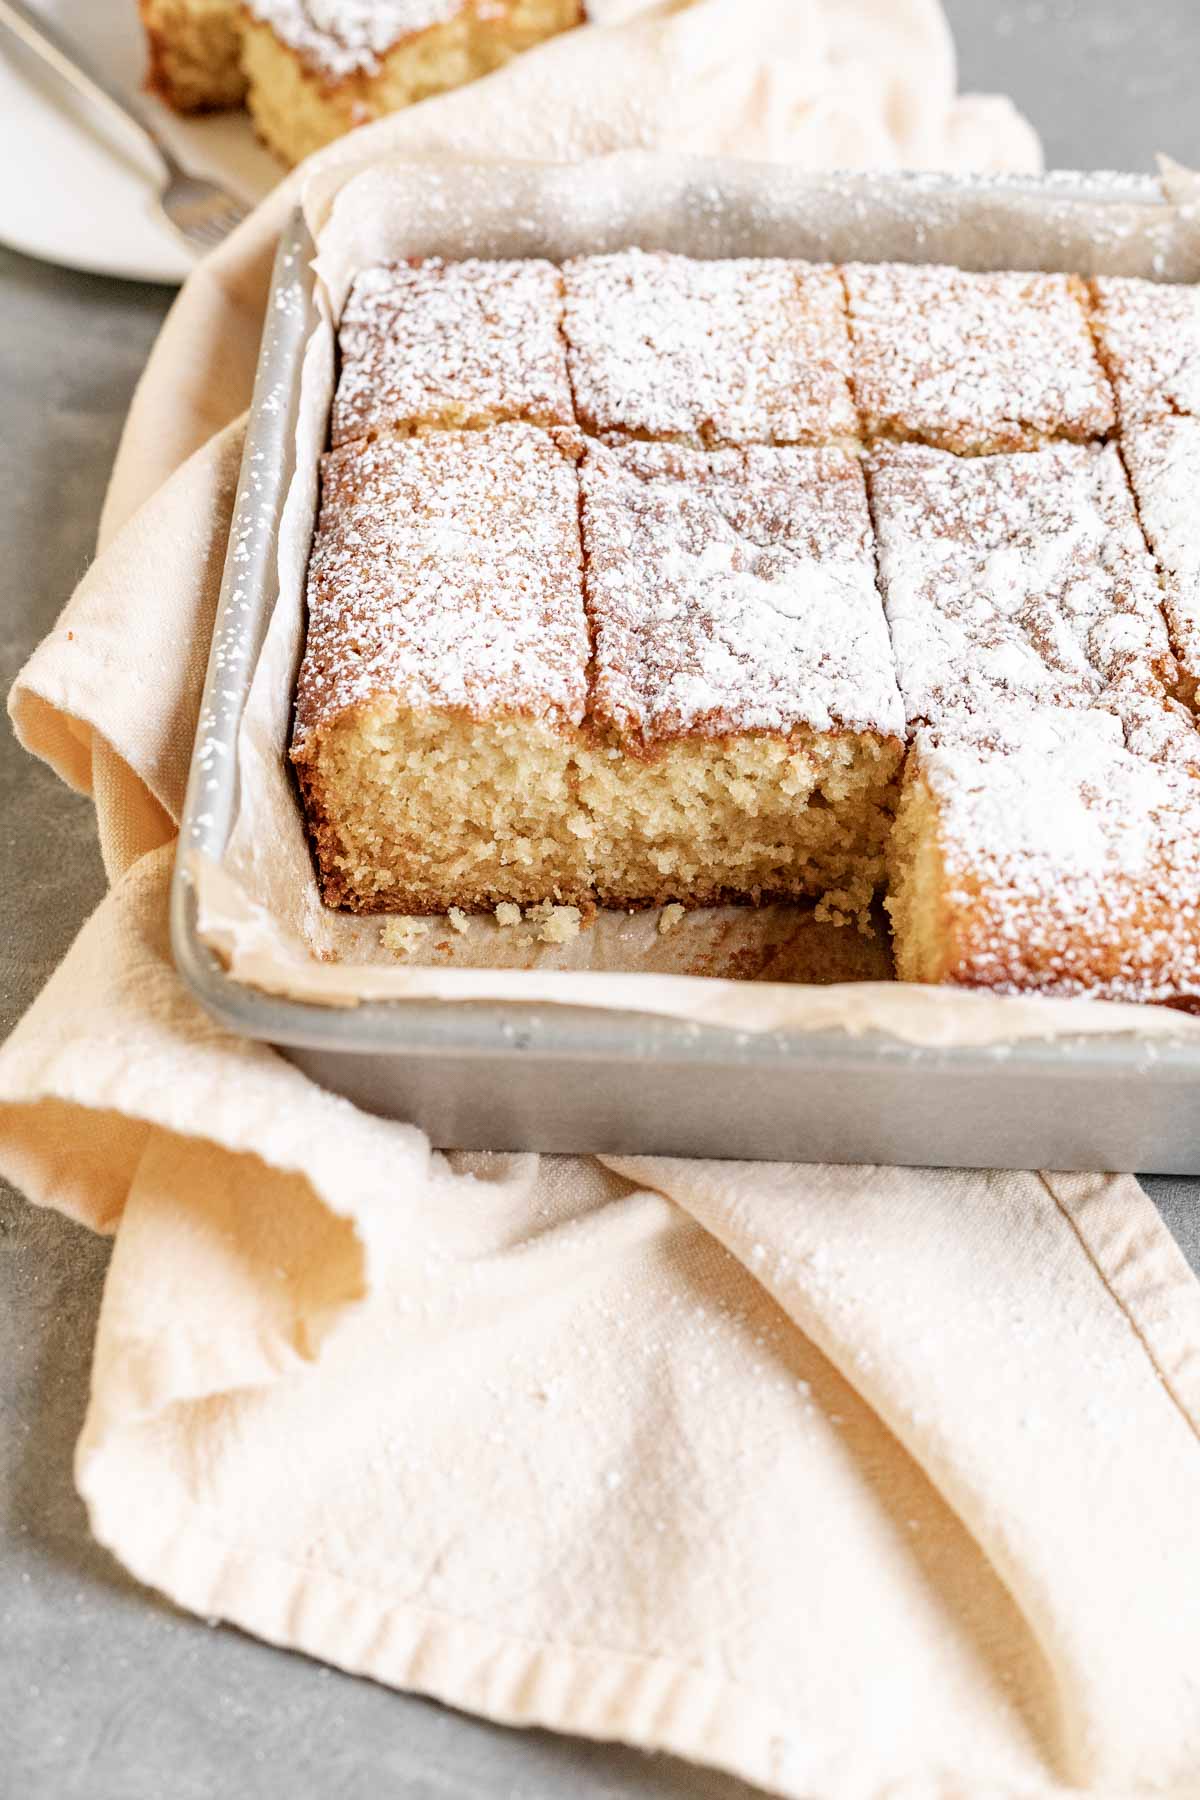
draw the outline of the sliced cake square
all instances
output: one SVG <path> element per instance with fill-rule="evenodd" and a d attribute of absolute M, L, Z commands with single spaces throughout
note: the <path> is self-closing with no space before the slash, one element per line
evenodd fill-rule
<path fill-rule="evenodd" d="M 571 749 L 585 707 L 588 639 L 583 606 L 574 441 L 515 423 L 484 430 L 344 446 L 324 458 L 321 511 L 308 576 L 309 635 L 298 687 L 292 758 L 300 779 L 327 902 L 357 911 L 434 911 L 587 897 L 590 882 L 572 790 Z"/>
<path fill-rule="evenodd" d="M 615 254 L 580 258 L 565 264 L 565 328 L 578 423 L 593 434 L 670 440 L 694 446 L 812 443 L 854 439 L 856 420 L 848 383 L 849 352 L 842 287 L 833 269 L 783 260 L 703 260 L 633 249 Z"/>
<path fill-rule="evenodd" d="M 488 73 L 545 38 L 583 21 L 583 0 L 319 0 L 245 0 L 244 68 L 249 85 L 248 105 L 265 143 L 293 164 L 352 128 Z"/>
<path fill-rule="evenodd" d="M 1200 1006 L 1200 778 L 1181 769 L 1152 762 L 1126 748 L 1119 719 L 1102 711 L 1030 715 L 1015 733 L 981 740 L 966 732 L 921 730 L 909 754 L 888 864 L 896 966 L 899 979 L 993 990 Z"/>
<path fill-rule="evenodd" d="M 554 265 L 541 260 L 448 262 L 430 260 L 369 268 L 354 281 L 340 324 L 341 372 L 334 400 L 331 431 L 334 447 L 387 430 L 408 434 L 431 429 L 477 427 L 512 421 L 565 426 L 573 422 L 572 403 L 562 331 L 562 280 Z"/>
<path fill-rule="evenodd" d="M 1125 428 L 1140 420 L 1159 420 L 1174 416 L 1200 417 L 1200 285 L 1164 284 L 1138 278 L 1103 277 L 1092 280 L 1093 326 L 1102 357 L 1114 387 L 1122 424 Z"/>
<path fill-rule="evenodd" d="M 616 904 L 817 894 L 836 912 L 862 913 L 878 881 L 903 746 L 903 717 L 876 580 L 863 476 L 857 458 L 839 449 L 755 448 L 704 453 L 666 444 L 590 445 L 582 463 L 586 599 L 594 640 L 589 743 L 580 752 L 580 794 L 592 821 L 592 859 L 600 898 Z"/>
<path fill-rule="evenodd" d="M 879 572 L 908 721 L 935 725 L 974 717 L 988 727 L 1015 709 L 1103 706 L 1119 711 L 1123 695 L 1163 709 L 1179 678 L 1160 607 L 1161 588 L 1142 535 L 1122 462 L 1114 446 L 1060 444 L 1029 453 L 963 458 L 922 446 L 879 446 L 869 460 L 868 479 L 878 543 Z"/>
<path fill-rule="evenodd" d="M 1055 439 L 1086 440 L 1105 435 L 1114 424 L 1113 396 L 1088 331 L 1085 284 L 1074 276 L 1012 272 L 974 273 L 936 265 L 850 264 L 843 271 L 849 305 L 854 393 L 866 437 L 920 442 L 962 455 L 1028 450 Z"/>

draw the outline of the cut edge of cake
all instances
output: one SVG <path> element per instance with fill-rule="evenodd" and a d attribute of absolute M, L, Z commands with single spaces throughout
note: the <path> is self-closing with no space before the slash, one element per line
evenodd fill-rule
<path fill-rule="evenodd" d="M 385 698 L 357 705 L 293 748 L 292 759 L 300 782 L 326 904 L 356 913 L 439 914 L 453 908 L 484 913 L 507 901 L 526 907 L 546 900 L 588 906 L 593 893 L 583 837 L 571 831 L 577 815 L 572 765 L 573 733 L 546 719 L 504 713 L 482 719 L 462 710 L 407 708 Z"/>
<path fill-rule="evenodd" d="M 764 446 L 703 452 L 673 444 L 632 442 L 617 446 L 588 442 L 580 467 L 585 593 L 593 646 L 587 737 L 580 750 L 580 795 L 592 819 L 598 895 L 611 904 L 815 897 L 831 912 L 864 919 L 880 877 L 903 748 L 903 716 L 875 571 L 864 482 L 858 460 L 837 447 Z"/>

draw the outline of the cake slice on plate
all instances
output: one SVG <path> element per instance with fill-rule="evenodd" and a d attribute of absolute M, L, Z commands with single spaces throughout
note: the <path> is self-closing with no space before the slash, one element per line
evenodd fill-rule
<path fill-rule="evenodd" d="M 243 56 L 251 115 L 266 143 L 293 164 L 352 128 L 488 73 L 540 41 L 583 20 L 582 0 L 373 0 L 245 0 L 247 20 Z"/>
<path fill-rule="evenodd" d="M 150 86 L 179 111 L 195 111 L 247 104 L 261 137 L 285 161 L 293 164 L 352 128 L 487 73 L 551 35 L 583 22 L 583 0 L 139 0 L 150 48 Z"/>

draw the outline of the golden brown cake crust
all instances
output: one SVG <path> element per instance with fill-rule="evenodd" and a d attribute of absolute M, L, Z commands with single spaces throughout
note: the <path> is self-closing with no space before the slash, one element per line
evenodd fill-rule
<path fill-rule="evenodd" d="M 145 87 L 177 111 L 187 113 L 222 110 L 242 104 L 247 86 L 241 66 L 241 0 L 139 0 L 139 10 L 146 37 L 148 60 Z"/>

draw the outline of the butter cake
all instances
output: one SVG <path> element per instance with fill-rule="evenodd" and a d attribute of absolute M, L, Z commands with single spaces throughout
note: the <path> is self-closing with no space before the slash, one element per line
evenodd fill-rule
<path fill-rule="evenodd" d="M 909 724 L 936 724 L 972 716 L 991 722 L 1000 710 L 1120 705 L 1123 695 L 1166 701 L 1178 678 L 1160 606 L 1162 592 L 1138 522 L 1122 462 L 1114 446 L 1062 444 L 1027 453 L 963 458 L 922 446 L 878 446 L 868 462 L 868 479 L 878 543 L 879 574 Z"/>
<path fill-rule="evenodd" d="M 1103 436 L 1114 424 L 1113 397 L 1089 332 L 1085 284 L 1071 276 L 1012 272 L 972 273 L 936 265 L 856 264 L 844 268 L 852 346 L 852 376 L 855 397 L 867 437 L 920 442 L 962 455 L 1027 450 L 1056 439 L 1083 441 Z"/>
<path fill-rule="evenodd" d="M 599 897 L 614 903 L 816 894 L 848 914 L 864 912 L 879 880 L 903 746 L 903 717 L 874 570 L 865 488 L 857 460 L 839 449 L 755 448 L 704 453 L 669 445 L 635 443 L 618 449 L 590 443 L 582 467 L 585 593 L 594 642 L 589 744 L 580 751 L 580 797 L 591 818 Z"/>
<path fill-rule="evenodd" d="M 293 751 L 328 903 L 358 911 L 428 912 L 587 896 L 590 882 L 570 786 L 573 732 L 584 716 L 589 648 L 582 601 L 577 490 L 571 439 L 509 423 L 488 430 L 349 444 L 323 459 L 321 510 L 308 575 L 308 643 L 298 685 Z"/>
<path fill-rule="evenodd" d="M 246 101 L 261 137 L 287 162 L 294 163 L 354 127 L 490 72 L 518 53 L 583 20 L 583 0 L 139 0 L 150 47 L 150 84 L 171 104 L 184 111 L 234 106 Z"/>
<path fill-rule="evenodd" d="M 1073 712 L 1024 720 L 1018 735 L 981 742 L 967 735 L 920 730 L 909 754 L 892 849 L 891 913 L 899 979 L 985 989 L 1197 1006 L 1200 1001 L 1200 781 L 1188 773 L 1148 761 L 1126 749 L 1119 721 L 1109 713 Z"/>
<path fill-rule="evenodd" d="M 309 624 L 292 748 L 326 901 L 359 912 L 471 912 L 815 897 L 825 917 L 864 922 L 885 891 L 900 978 L 993 989 L 1200 1005 L 1200 419 L 1189 398 L 1188 291 L 1098 280 L 1089 324 L 1084 285 L 1070 278 L 828 268 L 782 261 L 703 262 L 633 251 L 568 262 L 413 262 L 367 270 L 353 286 L 340 327 L 340 369 L 308 583 Z"/>
<path fill-rule="evenodd" d="M 447 263 L 431 260 L 368 269 L 354 281 L 340 327 L 341 374 L 334 400 L 331 431 L 334 447 L 387 430 L 404 433 L 522 421 L 549 426 L 573 425 L 572 401 L 561 329 L 562 285 L 559 269 L 542 260 Z"/>
<path fill-rule="evenodd" d="M 1174 416 L 1200 417 L 1200 286 L 1156 283 L 1138 278 L 1103 277 L 1092 279 L 1093 325 L 1100 352 L 1113 384 L 1123 428 L 1144 420 L 1161 420 Z"/>
<path fill-rule="evenodd" d="M 578 422 L 585 431 L 603 436 L 664 439 L 695 447 L 832 442 L 854 439 L 858 426 L 848 383 L 849 351 L 842 286 L 833 269 L 784 260 L 701 260 L 636 250 L 577 259 L 565 264 L 565 333 Z"/>

